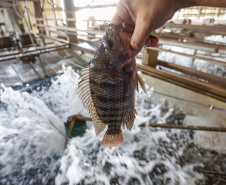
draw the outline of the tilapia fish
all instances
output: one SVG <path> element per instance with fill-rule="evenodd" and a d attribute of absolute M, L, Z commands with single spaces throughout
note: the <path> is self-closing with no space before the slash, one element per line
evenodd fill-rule
<path fill-rule="evenodd" d="M 94 125 L 96 135 L 99 135 L 108 125 L 107 130 L 101 144 L 102 147 L 115 147 L 123 144 L 123 137 L 121 127 L 127 127 L 127 129 L 131 130 L 137 113 L 134 107 L 135 105 L 135 89 L 138 89 L 138 82 L 146 93 L 145 85 L 141 77 L 138 75 L 136 66 L 135 57 L 132 56 L 132 48 L 130 44 L 131 34 L 127 32 L 127 30 L 120 25 L 108 24 L 105 29 L 105 33 L 95 55 L 95 56 L 90 65 L 83 69 L 81 75 L 78 88 L 79 93 L 84 105 L 91 115 Z"/>

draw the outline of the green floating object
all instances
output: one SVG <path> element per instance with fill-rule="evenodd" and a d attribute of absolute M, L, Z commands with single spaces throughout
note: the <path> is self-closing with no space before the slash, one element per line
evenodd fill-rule
<path fill-rule="evenodd" d="M 84 134 L 87 127 L 86 125 L 86 121 L 84 121 L 76 120 L 76 121 L 69 137 L 71 138 L 79 136 L 82 136 Z M 66 132 L 67 134 L 71 121 L 73 120 L 71 119 L 67 119 L 69 120 L 65 123 Z"/>

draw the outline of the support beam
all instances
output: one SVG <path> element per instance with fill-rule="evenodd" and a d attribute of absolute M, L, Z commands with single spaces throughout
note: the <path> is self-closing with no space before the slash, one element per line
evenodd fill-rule
<path fill-rule="evenodd" d="M 56 26 L 48 25 L 36 24 L 37 27 L 50 28 L 60 30 L 66 31 L 70 32 L 77 33 L 77 31 L 78 31 L 94 34 L 104 34 L 104 31 L 98 30 L 90 30 L 76 29 L 75 27 L 73 28 L 68 27 L 64 26 Z"/>
<path fill-rule="evenodd" d="M 226 88 L 226 78 L 219 76 L 218 76 L 211 74 L 200 71 L 190 68 L 179 65 L 172 63 L 162 61 L 158 61 L 158 65 L 166 67 L 170 69 L 176 70 L 181 72 L 187 75 L 191 75 L 191 76 L 203 79 L 208 81 L 208 82 L 222 86 Z"/>
<path fill-rule="evenodd" d="M 180 41 L 174 39 L 160 38 L 159 40 L 159 44 L 171 45 L 174 46 L 183 47 L 191 49 L 200 50 L 209 52 L 213 52 L 214 53 L 218 51 L 219 47 L 218 45 L 203 43 L 186 42 Z"/>
<path fill-rule="evenodd" d="M 74 9 L 75 11 L 74 1 L 72 0 L 64 0 L 65 10 L 66 14 L 66 18 L 73 19 L 75 20 L 73 21 L 68 21 L 66 22 L 67 26 L 67 27 L 76 28 L 76 20 L 75 13 Z M 68 33 L 69 39 L 69 41 L 73 43 L 77 43 L 78 42 L 77 40 L 77 36 L 76 36 L 69 34 Z M 73 12 L 68 12 L 71 11 Z"/>
<path fill-rule="evenodd" d="M 175 40 L 176 39 L 159 38 L 159 44 L 169 45 L 181 47 L 187 48 L 204 51 L 212 53 L 215 53 L 226 54 L 226 46 L 213 44 L 209 43 L 189 42 L 191 41 L 186 42 Z M 64 26 L 56 26 L 50 25 L 36 24 L 37 28 L 38 27 L 48 28 L 54 31 L 56 30 L 60 30 L 70 32 L 77 33 L 77 31 L 79 31 L 92 34 L 98 34 L 102 35 L 104 32 L 105 31 L 97 30 L 85 30 L 73 28 L 71 28 Z"/>
<path fill-rule="evenodd" d="M 67 12 L 74 12 L 85 9 L 100 8 L 115 7 L 116 7 L 117 4 L 115 3 L 111 4 L 107 4 L 99 5 L 90 5 L 82 7 L 75 7 L 74 10 L 67 10 Z M 54 10 L 53 8 L 46 8 L 45 11 L 47 11 Z M 57 11 L 65 11 L 63 9 L 57 8 L 58 9 L 54 9 Z M 74 5 L 73 6 L 74 8 Z"/>
<path fill-rule="evenodd" d="M 170 50 L 168 50 L 160 48 L 155 48 L 147 47 L 147 49 L 159 51 L 167 52 L 180 55 L 196 59 L 203 60 L 208 62 L 215 63 L 221 65 L 226 66 L 226 62 L 225 62 L 218 60 L 208 58 L 200 56 L 192 55 L 184 53 L 174 51 Z"/>
<path fill-rule="evenodd" d="M 180 86 L 208 96 L 222 101 L 226 101 L 226 88 L 221 87 L 217 85 L 212 84 L 195 79 L 182 75 L 167 71 L 164 71 L 158 70 L 148 66 L 136 64 L 139 71 L 140 69 L 143 73 L 154 77 Z"/>
<path fill-rule="evenodd" d="M 60 50 L 69 48 L 67 46 L 63 46 L 61 47 L 56 47 L 52 49 L 46 50 L 40 50 L 37 54 L 37 49 L 36 51 L 28 52 L 26 53 L 28 54 L 18 55 L 14 55 L 11 57 L 0 59 L 0 62 L 5 62 L 7 60 L 17 59 L 23 57 L 27 57 L 33 55 L 38 55 L 51 52 Z"/>
<path fill-rule="evenodd" d="M 145 47 L 143 51 L 142 64 L 150 66 L 154 68 L 156 68 L 156 66 L 158 62 L 157 58 L 158 56 L 158 51 L 154 50 L 150 50 L 146 48 Z"/>
<path fill-rule="evenodd" d="M 203 32 L 212 33 L 225 33 L 226 27 L 226 26 L 218 25 L 194 25 L 182 24 L 166 23 L 166 24 L 162 26 L 165 27 L 176 28 L 190 30 L 200 31 L 198 30 L 203 30 Z"/>

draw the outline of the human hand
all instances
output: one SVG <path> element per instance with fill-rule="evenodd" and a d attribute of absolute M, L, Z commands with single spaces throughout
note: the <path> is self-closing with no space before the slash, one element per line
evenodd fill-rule
<path fill-rule="evenodd" d="M 155 47 L 158 43 L 158 38 L 152 35 L 151 36 L 151 32 L 161 27 L 167 21 L 172 18 L 174 14 L 179 8 L 178 4 L 178 0 L 120 0 L 117 6 L 116 12 L 111 21 L 111 23 L 118 24 L 123 24 L 124 26 L 129 32 L 133 33 L 131 40 L 131 45 L 135 51 L 134 54 L 135 55 L 141 50 L 144 45 Z"/>
<path fill-rule="evenodd" d="M 214 0 L 120 0 L 117 6 L 117 10 L 112 19 L 111 22 L 115 24 L 122 24 L 126 27 L 128 31 L 132 33 L 131 45 L 135 51 L 134 54 L 135 56 L 141 50 L 144 45 L 151 46 L 157 46 L 158 42 L 158 38 L 152 35 L 151 36 L 151 32 L 159 28 L 164 24 L 170 19 L 171 19 L 177 10 L 188 7 L 193 6 L 203 6 L 222 7 L 226 8 L 226 1 Z"/>

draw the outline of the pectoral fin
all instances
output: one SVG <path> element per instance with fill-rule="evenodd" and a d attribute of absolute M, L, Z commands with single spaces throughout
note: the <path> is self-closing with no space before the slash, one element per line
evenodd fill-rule
<path fill-rule="evenodd" d="M 145 93 L 146 95 L 146 90 L 145 83 L 141 77 L 140 77 L 138 73 L 136 75 L 137 80 L 139 83 L 141 87 Z"/>
<path fill-rule="evenodd" d="M 138 82 L 138 78 L 136 76 L 136 81 L 135 85 L 136 83 L 136 89 L 138 93 L 139 91 Z"/>

